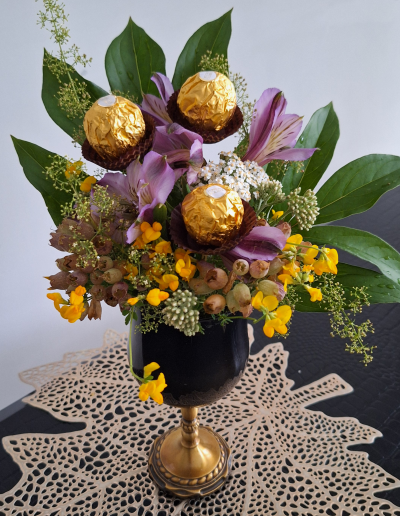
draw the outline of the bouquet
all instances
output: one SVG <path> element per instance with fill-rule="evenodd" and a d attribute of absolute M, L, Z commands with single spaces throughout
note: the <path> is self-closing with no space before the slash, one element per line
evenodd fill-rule
<path fill-rule="evenodd" d="M 50 245 L 66 254 L 55 261 L 59 271 L 47 278 L 52 292 L 47 295 L 62 318 L 71 323 L 101 318 L 103 303 L 120 310 L 128 325 L 140 315 L 137 327 L 142 332 L 157 331 L 160 324 L 170 325 L 190 337 L 202 331 L 202 319 L 213 318 L 223 326 L 240 317 L 262 325 L 267 338 L 286 336 L 294 311 L 330 312 L 332 333 L 345 338 L 347 351 L 361 354 L 365 365 L 372 360 L 373 348 L 363 340 L 373 329 L 370 321 L 357 322 L 356 316 L 365 304 L 400 301 L 400 255 L 384 241 L 368 232 L 326 224 L 369 209 L 384 193 L 400 184 L 400 157 L 374 154 L 357 159 L 340 169 L 315 193 L 314 189 L 330 163 L 339 135 L 339 122 L 332 103 L 316 111 L 302 133 L 302 117 L 287 113 L 287 100 L 281 90 L 268 86 L 256 102 L 249 101 L 244 78 L 231 70 L 227 57 L 231 30 L 231 12 L 199 28 L 187 42 L 177 62 L 172 82 L 165 74 L 165 58 L 161 47 L 130 19 L 124 31 L 108 46 L 105 62 L 110 89 L 105 90 L 80 76 L 73 67 L 91 62 L 69 40 L 64 6 L 56 0 L 44 0 L 44 11 L 39 14 L 40 25 L 49 29 L 60 50 L 56 56 L 44 51 L 42 100 L 51 119 L 72 137 L 74 145 L 81 146 L 83 158 L 77 162 L 13 137 L 13 141 L 27 178 L 42 195 L 57 229 L 51 235 Z M 152 375 L 158 364 L 146 365 L 138 394 L 144 401 L 150 396 L 160 404 L 166 381 L 162 373 L 155 380 Z M 220 153 L 218 162 L 205 162 L 202 146 L 220 141 L 233 134 L 237 134 L 237 147 Z M 337 249 L 342 249 L 377 266 L 381 273 L 339 262 Z M 87 161 L 100 167 L 89 175 Z"/>

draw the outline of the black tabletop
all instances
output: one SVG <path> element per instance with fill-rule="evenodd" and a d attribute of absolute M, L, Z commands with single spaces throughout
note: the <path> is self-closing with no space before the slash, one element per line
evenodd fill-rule
<path fill-rule="evenodd" d="M 344 352 L 344 343 L 341 339 L 330 337 L 329 315 L 295 313 L 290 335 L 283 342 L 285 349 L 290 352 L 287 376 L 295 381 L 295 388 L 308 384 L 330 373 L 337 373 L 354 388 L 354 393 L 315 404 L 311 409 L 320 410 L 331 416 L 350 416 L 381 431 L 383 436 L 370 445 L 355 446 L 351 449 L 366 451 L 372 460 L 394 476 L 400 478 L 400 342 L 398 335 L 400 330 L 400 305 L 374 305 L 364 310 L 363 315 L 371 319 L 375 327 L 375 334 L 369 339 L 370 343 L 377 346 L 372 363 L 365 368 L 358 357 Z M 400 188 L 387 193 L 374 207 L 364 214 L 352 216 L 345 220 L 345 225 L 372 232 L 384 239 L 400 252 L 400 233 L 397 226 L 400 220 Z M 58 421 L 42 410 L 22 405 L 18 411 L 2 420 L 0 411 L 0 439 L 5 436 L 28 432 L 59 433 L 84 429 L 84 424 L 71 424 Z M 0 445 L 0 493 L 7 491 L 15 485 L 21 476 L 19 468 Z M 255 340 L 251 353 L 259 352 L 269 341 L 262 333 L 262 327 L 255 327 Z M 400 488 L 377 495 L 400 506 Z M 340 261 L 374 268 L 340 251 Z M 340 220 L 337 225 L 344 224 Z"/>

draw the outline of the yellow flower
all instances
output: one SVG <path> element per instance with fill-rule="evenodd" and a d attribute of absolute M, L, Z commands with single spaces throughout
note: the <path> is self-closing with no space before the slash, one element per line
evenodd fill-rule
<path fill-rule="evenodd" d="M 338 253 L 337 253 L 336 249 L 323 248 L 321 254 L 317 261 L 314 264 L 314 269 L 315 273 L 319 276 L 325 272 L 330 273 L 337 274 Z"/>
<path fill-rule="evenodd" d="M 148 222 L 143 222 L 140 226 L 140 230 L 142 231 L 142 235 L 138 237 L 135 241 L 133 245 L 140 249 L 144 249 L 144 245 L 156 240 L 161 236 L 162 225 L 158 222 L 154 222 L 151 226 Z"/>
<path fill-rule="evenodd" d="M 172 254 L 172 252 L 171 243 L 163 240 L 162 241 L 156 244 L 154 248 L 154 251 L 159 254 Z"/>
<path fill-rule="evenodd" d="M 276 211 L 272 209 L 272 215 L 273 213 L 272 220 L 275 220 L 281 217 L 284 213 L 284 211 L 277 211 L 276 213 Z"/>
<path fill-rule="evenodd" d="M 152 380 L 146 383 L 141 384 L 139 391 L 139 398 L 143 401 L 147 400 L 149 396 L 157 403 L 161 405 L 163 402 L 163 397 L 161 393 L 167 385 L 165 382 L 165 378 L 163 373 L 160 373 L 157 380 Z"/>
<path fill-rule="evenodd" d="M 176 272 L 185 280 L 188 281 L 193 278 L 194 275 L 196 270 L 196 266 L 192 264 L 191 265 L 191 260 L 189 254 L 185 254 L 185 257 L 177 260 L 175 268 Z M 176 258 L 176 254 L 175 252 L 175 256 Z"/>
<path fill-rule="evenodd" d="M 75 305 L 65 306 L 61 307 L 60 312 L 60 313 L 63 318 L 68 320 L 68 322 L 73 323 L 77 321 L 81 316 L 81 315 L 85 310 L 84 303 L 79 304 L 81 305 Z"/>
<path fill-rule="evenodd" d="M 294 284 L 295 284 L 295 282 L 293 278 L 290 274 L 280 274 L 278 277 L 279 281 L 280 281 L 283 283 L 285 292 L 287 292 L 287 285 Z"/>
<path fill-rule="evenodd" d="M 176 291 L 179 286 L 179 279 L 176 275 L 170 274 L 166 274 L 162 276 L 162 279 L 165 284 L 167 284 L 167 287 L 171 289 L 172 291 Z"/>
<path fill-rule="evenodd" d="M 155 363 L 156 362 L 151 362 L 151 363 L 144 367 L 144 378 L 146 378 L 150 376 L 153 371 L 160 368 L 159 364 Z"/>
<path fill-rule="evenodd" d="M 292 313 L 290 306 L 284 305 L 279 307 L 276 311 L 269 314 L 271 318 L 267 319 L 264 325 L 263 330 L 266 336 L 271 338 L 274 334 L 275 331 L 283 335 L 287 333 L 287 328 L 286 323 L 290 320 Z"/>
<path fill-rule="evenodd" d="M 88 193 L 91 191 L 92 185 L 93 185 L 97 182 L 96 178 L 92 176 L 89 176 L 85 178 L 85 180 L 81 183 L 80 188 L 80 190 L 86 193 Z"/>
<path fill-rule="evenodd" d="M 317 245 L 313 245 L 312 248 L 308 248 L 303 257 L 303 262 L 306 264 L 311 265 L 313 264 L 315 260 L 314 260 L 317 255 L 319 251 L 318 247 Z"/>
<path fill-rule="evenodd" d="M 161 302 L 162 301 L 166 300 L 169 296 L 170 295 L 166 292 L 161 291 L 161 290 L 156 288 L 149 291 L 146 298 L 147 302 L 153 306 L 158 306 Z"/>
<path fill-rule="evenodd" d="M 310 295 L 310 298 L 311 302 L 320 301 L 322 300 L 322 293 L 320 289 L 307 286 L 308 285 L 304 285 Z"/>
<path fill-rule="evenodd" d="M 292 261 L 287 264 L 283 265 L 282 269 L 285 271 L 284 273 L 288 274 L 293 277 L 295 277 L 300 270 L 300 268 L 297 264 L 296 262 Z"/>
<path fill-rule="evenodd" d="M 138 297 L 134 297 L 136 298 L 130 298 L 126 301 L 130 306 L 134 306 L 139 300 L 140 298 Z"/>
<path fill-rule="evenodd" d="M 83 166 L 83 162 L 80 160 L 74 163 L 69 162 L 67 167 L 65 171 L 65 175 L 67 179 L 70 179 L 72 175 L 76 175 L 78 176 L 81 172 L 81 167 Z"/>
<path fill-rule="evenodd" d="M 48 294 L 47 295 L 47 299 L 48 298 L 54 302 L 54 306 L 56 309 L 56 310 L 60 312 L 60 304 L 67 305 L 68 303 L 67 301 L 63 299 L 60 293 L 50 293 Z"/>
<path fill-rule="evenodd" d="M 284 246 L 283 251 L 294 251 L 296 250 L 296 246 L 290 244 L 295 244 L 300 245 L 303 240 L 303 239 L 302 235 L 298 234 L 294 234 L 296 235 L 291 235 L 287 240 L 285 247 Z"/>
<path fill-rule="evenodd" d="M 78 286 L 70 295 L 70 304 L 73 305 L 77 306 L 83 303 L 83 295 L 86 293 L 86 289 L 82 286 Z"/>
<path fill-rule="evenodd" d="M 134 265 L 129 263 L 125 265 L 125 269 L 127 270 L 128 274 L 123 278 L 129 280 L 133 280 L 138 274 L 138 268 Z"/>
<path fill-rule="evenodd" d="M 255 309 L 260 310 L 261 306 L 265 307 L 266 308 L 270 311 L 274 310 L 278 305 L 279 303 L 278 299 L 274 296 L 272 295 L 268 295 L 264 297 L 263 291 L 259 291 L 252 299 L 252 305 Z"/>

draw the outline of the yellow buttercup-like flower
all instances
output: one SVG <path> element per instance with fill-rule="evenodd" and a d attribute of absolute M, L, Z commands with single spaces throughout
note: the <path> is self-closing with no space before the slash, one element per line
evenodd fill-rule
<path fill-rule="evenodd" d="M 310 298 L 311 302 L 320 301 L 322 300 L 322 293 L 320 289 L 311 287 L 306 285 L 304 285 L 304 286 L 310 295 Z"/>
<path fill-rule="evenodd" d="M 157 404 L 161 405 L 163 402 L 163 397 L 161 393 L 167 386 L 165 382 L 165 378 L 163 373 L 160 373 L 157 379 L 141 384 L 139 391 L 139 397 L 142 401 L 146 401 L 150 396 Z"/>
<path fill-rule="evenodd" d="M 154 249 L 155 253 L 160 254 L 172 254 L 171 242 L 166 241 L 163 240 L 161 241 L 155 245 Z"/>
<path fill-rule="evenodd" d="M 89 176 L 85 178 L 85 180 L 81 183 L 80 188 L 80 190 L 86 193 L 88 193 L 91 191 L 92 185 L 93 185 L 97 182 L 96 178 L 92 176 Z"/>
<path fill-rule="evenodd" d="M 138 268 L 134 265 L 129 263 L 125 265 L 125 268 L 128 273 L 128 275 L 124 276 L 124 279 L 131 280 L 133 280 L 138 274 Z"/>
<path fill-rule="evenodd" d="M 300 270 L 300 268 L 298 264 L 294 261 L 292 261 L 287 264 L 283 265 L 282 269 L 284 270 L 284 274 L 288 274 L 293 277 L 295 277 Z"/>
<path fill-rule="evenodd" d="M 144 377 L 145 379 L 150 376 L 152 372 L 160 368 L 159 364 L 158 364 L 155 362 L 151 362 L 151 363 L 145 366 L 144 367 Z"/>
<path fill-rule="evenodd" d="M 294 251 L 298 248 L 294 245 L 290 245 L 292 244 L 295 244 L 300 245 L 303 240 L 303 239 L 302 235 L 298 234 L 294 234 L 296 235 L 291 235 L 287 240 L 285 247 L 284 246 L 283 251 Z"/>
<path fill-rule="evenodd" d="M 312 265 L 314 262 L 319 250 L 317 245 L 313 245 L 312 248 L 308 248 L 303 257 L 303 262 L 308 265 Z"/>
<path fill-rule="evenodd" d="M 263 292 L 259 291 L 252 299 L 252 305 L 255 309 L 260 310 L 262 306 L 266 308 L 270 311 L 274 310 L 278 305 L 279 303 L 278 299 L 275 296 L 271 295 L 264 296 Z"/>
<path fill-rule="evenodd" d="M 126 301 L 130 306 L 134 306 L 140 299 L 139 297 L 134 297 L 136 298 L 130 298 Z"/>
<path fill-rule="evenodd" d="M 47 298 L 48 298 L 54 302 L 54 306 L 56 309 L 56 310 L 60 312 L 60 304 L 65 305 L 69 304 L 68 303 L 67 301 L 63 299 L 60 293 L 51 293 L 47 294 Z"/>
<path fill-rule="evenodd" d="M 291 275 L 286 273 L 287 274 L 280 274 L 278 277 L 278 279 L 282 282 L 284 287 L 284 291 L 287 292 L 287 285 L 294 284 L 296 283 L 292 276 Z"/>
<path fill-rule="evenodd" d="M 284 211 L 276 211 L 272 209 L 272 215 L 273 213 L 272 220 L 276 220 L 280 218 L 284 213 Z"/>
<path fill-rule="evenodd" d="M 69 323 L 73 323 L 77 321 L 85 310 L 84 304 L 82 303 L 79 305 L 75 305 L 65 306 L 61 307 L 60 312 L 61 316 L 65 319 L 68 320 Z"/>
<path fill-rule="evenodd" d="M 73 177 L 74 175 L 78 176 L 81 172 L 81 167 L 83 166 L 83 162 L 79 160 L 80 161 L 78 161 L 74 163 L 69 162 L 67 167 L 65 171 L 65 175 L 67 179 L 70 179 L 72 175 Z"/>
<path fill-rule="evenodd" d="M 70 298 L 69 302 L 65 301 L 59 293 L 55 293 L 47 294 L 47 297 L 53 301 L 56 309 L 61 315 L 65 319 L 69 321 L 67 322 L 73 323 L 77 321 L 85 310 L 84 301 L 83 295 L 86 293 L 86 288 L 79 286 L 70 294 Z M 61 303 L 63 306 L 59 307 Z"/>
<path fill-rule="evenodd" d="M 269 314 L 269 315 L 266 319 L 263 329 L 264 333 L 267 337 L 273 337 L 275 331 L 282 335 L 286 334 L 288 330 L 286 324 L 290 320 L 292 313 L 290 306 L 286 305 L 278 307 L 276 311 Z"/>
<path fill-rule="evenodd" d="M 193 278 L 196 271 L 196 267 L 191 261 L 189 254 L 185 253 L 184 257 L 177 260 L 175 268 L 176 272 L 185 280 L 188 281 Z M 177 256 L 177 252 L 175 252 L 175 259 Z"/>
<path fill-rule="evenodd" d="M 147 302 L 153 306 L 159 306 L 161 302 L 165 300 L 169 297 L 169 293 L 159 290 L 161 289 L 156 288 L 149 291 L 146 298 Z"/>
<path fill-rule="evenodd" d="M 338 253 L 337 253 L 336 249 L 323 248 L 321 251 L 321 254 L 317 261 L 313 264 L 315 273 L 319 276 L 324 272 L 328 273 L 337 274 Z"/>

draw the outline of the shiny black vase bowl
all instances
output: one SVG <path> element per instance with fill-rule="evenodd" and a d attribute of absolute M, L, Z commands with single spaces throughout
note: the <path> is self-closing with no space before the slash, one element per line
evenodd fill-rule
<path fill-rule="evenodd" d="M 249 355 L 249 343 L 247 325 L 247 321 L 243 319 L 237 319 L 223 327 L 218 322 L 210 319 L 200 321 L 205 333 L 198 333 L 194 336 L 190 337 L 170 326 L 160 325 L 157 332 L 151 332 L 141 335 L 137 333 L 132 336 L 132 362 L 134 373 L 143 376 L 143 366 L 155 361 L 160 365 L 160 369 L 154 373 L 155 377 L 160 372 L 164 373 L 166 380 L 167 386 L 163 393 L 164 403 L 171 406 L 180 407 L 198 407 L 210 404 L 227 395 L 238 382 L 243 374 Z"/>

